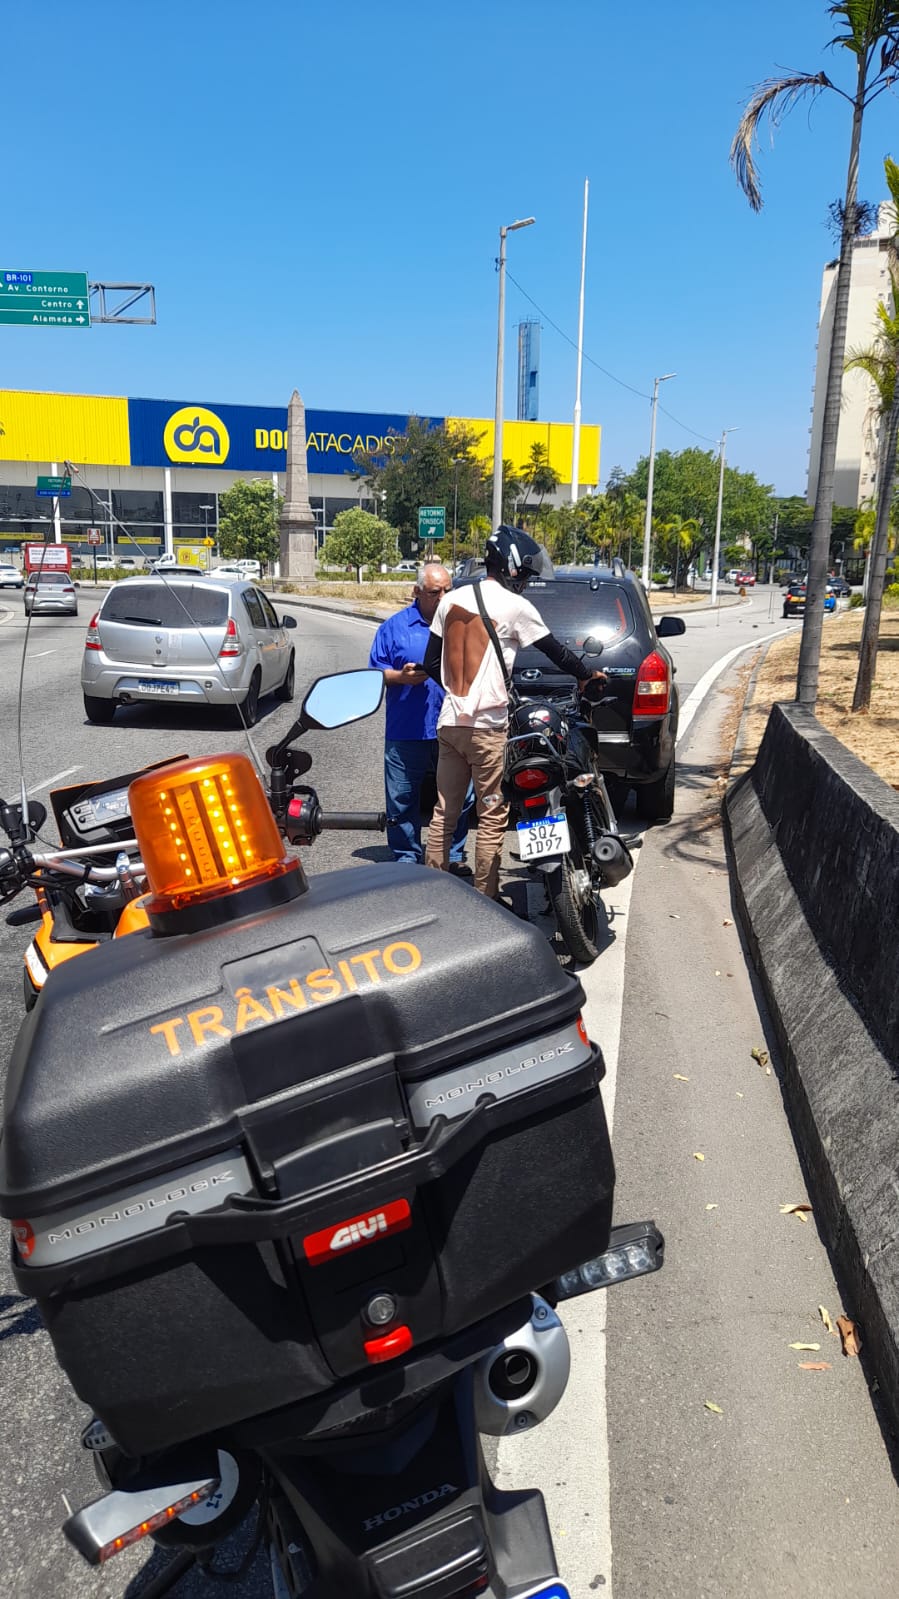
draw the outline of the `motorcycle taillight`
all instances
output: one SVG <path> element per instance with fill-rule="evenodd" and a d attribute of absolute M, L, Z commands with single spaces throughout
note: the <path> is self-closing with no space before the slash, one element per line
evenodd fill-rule
<path fill-rule="evenodd" d="M 549 786 L 549 774 L 542 769 L 524 767 L 512 773 L 512 783 L 518 789 L 530 791 Z"/>

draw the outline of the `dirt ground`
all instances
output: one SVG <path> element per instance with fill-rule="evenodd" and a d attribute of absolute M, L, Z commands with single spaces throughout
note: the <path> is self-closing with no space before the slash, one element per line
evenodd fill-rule
<path fill-rule="evenodd" d="M 864 714 L 850 712 L 855 683 L 863 612 L 857 609 L 825 620 L 816 715 L 823 725 L 894 788 L 899 789 L 899 609 L 885 609 L 881 621 L 876 672 L 870 711 Z M 800 632 L 771 645 L 750 692 L 742 731 L 746 742 L 740 752 L 741 760 L 751 761 L 760 742 L 772 703 L 795 700 Z"/>

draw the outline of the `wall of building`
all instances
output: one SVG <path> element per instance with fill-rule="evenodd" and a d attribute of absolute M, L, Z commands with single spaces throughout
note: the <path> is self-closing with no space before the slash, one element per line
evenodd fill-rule
<path fill-rule="evenodd" d="M 876 389 L 864 373 L 853 371 L 844 373 L 835 472 L 835 504 L 857 506 L 873 496 L 876 485 Z M 890 287 L 887 259 L 887 240 L 893 226 L 883 205 L 877 232 L 856 241 L 853 252 L 846 345 L 847 355 L 853 350 L 869 348 L 875 340 L 877 302 L 888 295 Z M 837 262 L 830 262 L 823 272 L 809 458 L 807 501 L 814 504 L 817 486 L 823 416 L 832 333 Z"/>

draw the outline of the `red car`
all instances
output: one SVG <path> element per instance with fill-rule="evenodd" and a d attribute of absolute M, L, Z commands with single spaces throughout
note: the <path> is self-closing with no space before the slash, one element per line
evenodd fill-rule
<path fill-rule="evenodd" d="M 737 573 L 734 584 L 738 587 L 751 587 L 756 585 L 756 576 L 752 573 Z"/>

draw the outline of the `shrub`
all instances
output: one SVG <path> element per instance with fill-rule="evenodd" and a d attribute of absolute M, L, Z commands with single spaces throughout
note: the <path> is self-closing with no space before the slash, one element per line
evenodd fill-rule
<path fill-rule="evenodd" d="M 849 598 L 849 608 L 858 608 L 864 605 L 864 599 L 861 593 L 852 593 Z"/>

